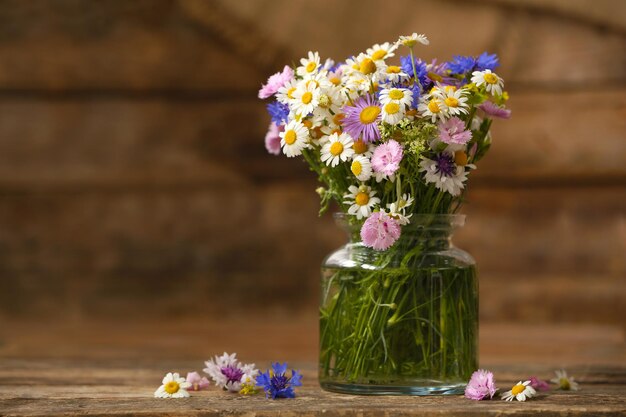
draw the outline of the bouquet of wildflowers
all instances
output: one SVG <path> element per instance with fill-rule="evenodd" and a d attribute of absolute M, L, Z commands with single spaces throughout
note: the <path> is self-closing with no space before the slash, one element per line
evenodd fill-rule
<path fill-rule="evenodd" d="M 478 57 L 457 56 L 450 62 L 425 62 L 415 57 L 413 50 L 416 45 L 429 45 L 425 35 L 401 36 L 397 42 L 378 44 L 338 65 L 331 60 L 321 61 L 318 53 L 309 52 L 295 69 L 286 66 L 283 71 L 272 76 L 259 92 L 259 98 L 274 98 L 267 106 L 272 119 L 266 138 L 266 147 L 270 153 L 304 158 L 324 186 L 317 189 L 322 199 L 322 213 L 333 199 L 354 222 L 362 223 L 361 237 L 364 244 L 378 250 L 389 249 L 398 238 L 404 225 L 410 224 L 413 213 L 452 213 L 459 209 L 468 176 L 490 146 L 489 130 L 493 118 L 508 118 L 511 113 L 503 106 L 509 96 L 503 90 L 503 81 L 493 70 L 499 65 L 497 56 L 484 53 Z M 404 47 L 405 54 L 394 65 L 389 61 Z"/>

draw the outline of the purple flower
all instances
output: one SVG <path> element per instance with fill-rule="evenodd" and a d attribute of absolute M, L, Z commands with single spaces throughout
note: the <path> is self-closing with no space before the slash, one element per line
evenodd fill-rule
<path fill-rule="evenodd" d="M 549 383 L 534 376 L 533 376 L 529 378 L 530 382 L 530 386 L 534 388 L 535 390 L 540 391 L 546 391 L 550 390 L 550 386 Z"/>
<path fill-rule="evenodd" d="M 505 119 L 509 119 L 511 116 L 511 111 L 503 107 L 501 107 L 490 101 L 486 101 L 481 104 L 477 107 L 490 116 Z"/>
<path fill-rule="evenodd" d="M 258 98 L 264 99 L 269 97 L 274 94 L 289 81 L 294 78 L 294 72 L 289 66 L 285 66 L 282 72 L 283 73 L 279 72 L 269 77 L 267 84 L 263 85 L 258 94 Z"/>
<path fill-rule="evenodd" d="M 426 63 L 416 58 L 415 57 L 413 63 L 411 62 L 411 56 L 404 56 L 400 58 L 402 71 L 407 74 L 412 78 L 416 78 L 423 87 L 429 83 L 427 66 Z M 415 66 L 415 73 L 413 70 L 413 64 L 414 62 Z"/>
<path fill-rule="evenodd" d="M 294 387 L 302 386 L 302 375 L 295 370 L 291 370 L 291 377 L 286 376 L 287 368 L 287 363 L 281 364 L 277 362 L 272 364 L 272 371 L 268 370 L 259 374 L 256 379 L 256 386 L 263 388 L 267 398 L 295 398 L 295 392 Z"/>
<path fill-rule="evenodd" d="M 385 250 L 392 246 L 398 239 L 401 233 L 401 228 L 397 220 L 391 217 L 386 212 L 375 212 L 367 218 L 362 227 L 360 233 L 361 238 L 365 246 L 378 250 Z"/>
<path fill-rule="evenodd" d="M 457 55 L 453 57 L 453 60 L 447 63 L 447 69 L 449 69 L 452 74 L 464 74 L 473 70 L 475 65 L 476 65 L 476 61 L 474 57 L 470 56 L 463 56 Z"/>
<path fill-rule="evenodd" d="M 380 133 L 377 125 L 381 118 L 381 110 L 380 105 L 376 99 L 370 95 L 366 95 L 355 101 L 353 106 L 346 106 L 342 109 L 345 116 L 343 123 L 344 131 L 350 135 L 355 140 L 361 138 L 366 142 L 370 143 L 380 139 Z"/>
<path fill-rule="evenodd" d="M 446 144 L 457 144 L 462 145 L 467 143 L 472 137 L 471 131 L 465 129 L 465 123 L 457 117 L 452 117 L 446 121 L 439 123 L 438 129 L 439 131 L 439 139 Z"/>
<path fill-rule="evenodd" d="M 474 400 L 484 400 L 488 395 L 491 399 L 495 394 L 497 390 L 492 372 L 479 369 L 473 373 L 465 390 L 465 397 Z"/>
<path fill-rule="evenodd" d="M 389 176 L 393 175 L 399 168 L 403 155 L 402 146 L 396 141 L 393 139 L 376 147 L 372 155 L 371 164 L 374 171 Z"/>
<path fill-rule="evenodd" d="M 202 377 L 196 372 L 189 372 L 186 377 L 186 381 L 190 383 L 191 385 L 190 389 L 196 391 L 207 389 L 210 385 L 209 381 L 206 377 Z"/>
<path fill-rule="evenodd" d="M 278 125 L 287 123 L 289 113 L 289 109 L 288 105 L 276 101 L 271 103 L 267 104 L 266 108 L 271 117 L 272 122 Z"/>
<path fill-rule="evenodd" d="M 279 155 L 281 150 L 281 143 L 280 145 L 281 139 L 279 133 L 284 130 L 284 125 L 277 126 L 273 121 L 270 125 L 265 137 L 265 147 L 269 153 L 275 155 Z"/>
<path fill-rule="evenodd" d="M 492 71 L 499 66 L 499 60 L 496 54 L 488 54 L 487 52 L 483 52 L 480 56 L 477 57 L 476 62 L 476 66 L 474 70 L 481 71 L 488 69 Z"/>

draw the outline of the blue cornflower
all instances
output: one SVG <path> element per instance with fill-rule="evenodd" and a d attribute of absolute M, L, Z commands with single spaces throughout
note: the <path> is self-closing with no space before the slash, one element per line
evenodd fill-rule
<path fill-rule="evenodd" d="M 464 74 L 470 71 L 473 71 L 476 64 L 476 59 L 471 56 L 463 56 L 457 55 L 453 57 L 453 60 L 447 63 L 447 67 L 451 72 L 451 74 Z"/>
<path fill-rule="evenodd" d="M 413 108 L 417 108 L 418 106 L 421 93 L 421 89 L 419 85 L 417 84 L 413 84 L 415 85 L 409 86 L 409 88 L 412 92 L 412 102 L 411 107 Z"/>
<path fill-rule="evenodd" d="M 428 72 L 426 63 L 418 59 L 414 58 L 415 68 L 416 75 L 414 72 L 410 56 L 404 56 L 400 58 L 402 71 L 409 75 L 411 77 L 416 77 L 423 87 L 431 81 L 427 78 Z"/>
<path fill-rule="evenodd" d="M 285 104 L 275 101 L 267 104 L 267 110 L 270 115 L 272 120 L 277 126 L 287 122 L 289 113 L 289 107 Z"/>
<path fill-rule="evenodd" d="M 287 367 L 287 363 L 281 364 L 277 362 L 272 364 L 272 370 L 268 370 L 259 374 L 256 379 L 256 386 L 262 387 L 266 394 L 266 398 L 270 398 L 274 399 L 279 398 L 294 398 L 295 394 L 294 387 L 303 385 L 301 381 L 302 375 L 295 370 L 291 369 L 291 377 L 286 376 Z"/>
<path fill-rule="evenodd" d="M 499 60 L 496 54 L 488 54 L 487 52 L 483 52 L 480 56 L 477 57 L 475 70 L 479 71 L 483 71 L 487 69 L 492 71 L 499 66 Z"/>

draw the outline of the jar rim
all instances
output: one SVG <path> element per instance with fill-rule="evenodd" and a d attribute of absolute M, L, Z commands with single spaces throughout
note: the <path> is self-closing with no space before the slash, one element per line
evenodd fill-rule
<path fill-rule="evenodd" d="M 409 224 L 402 227 L 407 227 L 437 229 L 447 230 L 451 228 L 456 228 L 464 226 L 466 218 L 466 215 L 462 214 L 443 214 L 421 213 L 416 213 L 411 216 Z M 349 226 L 350 224 L 349 220 L 352 216 L 342 212 L 336 212 L 332 214 L 334 219 L 340 226 Z"/>

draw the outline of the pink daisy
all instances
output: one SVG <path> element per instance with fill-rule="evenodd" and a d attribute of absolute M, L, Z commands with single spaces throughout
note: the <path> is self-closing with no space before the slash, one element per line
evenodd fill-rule
<path fill-rule="evenodd" d="M 511 116 L 511 111 L 503 107 L 501 107 L 490 101 L 486 101 L 477 107 L 490 116 L 505 119 L 509 119 Z"/>
<path fill-rule="evenodd" d="M 269 153 L 275 155 L 279 155 L 281 151 L 281 139 L 279 135 L 284 129 L 284 125 L 278 126 L 272 122 L 269 127 L 268 131 L 265 137 L 265 147 Z"/>
<path fill-rule="evenodd" d="M 384 212 L 375 212 L 365 221 L 361 229 L 360 235 L 363 243 L 367 246 L 377 250 L 386 250 L 395 243 L 400 236 L 401 232 L 401 227 L 397 221 Z"/>
<path fill-rule="evenodd" d="M 270 76 L 266 84 L 259 90 L 258 97 L 262 99 L 268 98 L 274 94 L 289 81 L 294 78 L 294 72 L 289 66 L 285 66 L 282 72 L 276 73 Z"/>
<path fill-rule="evenodd" d="M 388 176 L 393 175 L 398 169 L 403 156 L 402 146 L 396 141 L 392 139 L 387 142 L 380 145 L 375 148 L 371 161 L 372 168 L 376 172 L 382 173 Z"/>
<path fill-rule="evenodd" d="M 465 397 L 474 400 L 482 400 L 487 397 L 492 398 L 495 394 L 497 390 L 492 372 L 480 369 L 473 373 L 465 390 Z"/>
<path fill-rule="evenodd" d="M 354 106 L 346 106 L 342 109 L 345 116 L 343 123 L 344 131 L 350 135 L 355 140 L 361 138 L 366 142 L 370 143 L 380 139 L 380 133 L 378 129 L 378 123 L 381 118 L 381 110 L 380 105 L 377 100 L 370 95 L 365 95 L 354 102 Z"/>
<path fill-rule="evenodd" d="M 471 131 L 465 129 L 465 123 L 457 117 L 453 117 L 439 124 L 438 128 L 439 132 L 439 137 L 441 141 L 447 144 L 457 144 L 462 145 L 467 143 L 472 137 Z"/>

